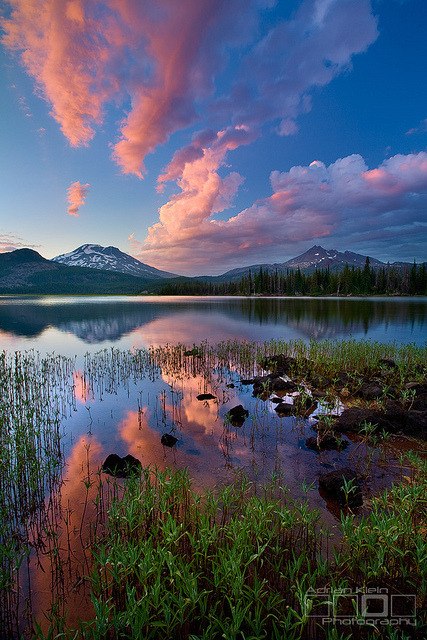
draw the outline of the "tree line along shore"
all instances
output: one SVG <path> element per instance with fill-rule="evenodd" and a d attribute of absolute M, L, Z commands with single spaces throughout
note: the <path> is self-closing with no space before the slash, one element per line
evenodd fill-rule
<path fill-rule="evenodd" d="M 351 267 L 347 264 L 342 271 L 332 271 L 328 269 L 315 269 L 313 273 L 306 273 L 298 269 L 288 269 L 286 272 L 260 268 L 256 271 L 249 270 L 248 274 L 236 281 L 220 282 L 210 282 L 197 279 L 192 281 L 184 280 L 168 282 L 157 292 L 161 295 L 282 295 L 286 296 L 301 295 L 336 295 L 340 296 L 357 295 L 427 295 L 427 272 L 425 264 L 402 268 L 387 266 L 379 268 L 371 268 L 368 257 L 363 268 Z"/>

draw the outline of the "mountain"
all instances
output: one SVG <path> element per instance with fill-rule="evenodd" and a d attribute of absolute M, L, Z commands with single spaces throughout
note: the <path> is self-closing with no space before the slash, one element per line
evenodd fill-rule
<path fill-rule="evenodd" d="M 84 267 L 106 271 L 111 271 L 144 278 L 149 279 L 156 279 L 177 277 L 176 274 L 162 271 L 143 263 L 140 261 L 112 246 L 105 247 L 95 244 L 84 244 L 73 251 L 69 253 L 58 255 L 52 261 L 74 267 Z"/>
<path fill-rule="evenodd" d="M 319 246 L 315 245 L 306 252 L 282 264 L 282 268 L 300 268 L 301 270 L 317 268 L 325 268 L 329 266 L 331 268 L 343 268 L 347 263 L 349 266 L 364 267 L 366 260 L 366 256 L 349 251 L 341 252 L 334 250 L 327 250 Z M 370 267 L 381 266 L 385 264 L 374 258 L 369 257 Z"/>
<path fill-rule="evenodd" d="M 152 280 L 110 271 L 102 271 L 80 267 L 71 267 L 45 259 L 38 252 L 28 249 L 19 249 L 11 252 L 0 254 L 0 294 L 127 294 L 131 295 L 141 293 Z"/>
<path fill-rule="evenodd" d="M 215 278 L 209 278 L 209 280 L 229 281 L 238 280 L 249 273 L 249 269 L 253 274 L 259 272 L 260 268 L 268 272 L 281 271 L 285 271 L 289 269 L 299 269 L 305 272 L 312 272 L 317 268 L 325 268 L 329 267 L 332 271 L 343 269 L 346 265 L 364 268 L 367 256 L 351 252 L 351 251 L 340 252 L 336 250 L 327 250 L 320 246 L 315 245 L 307 251 L 283 263 L 265 263 L 236 268 L 228 271 Z M 385 263 L 371 257 L 369 257 L 371 267 L 378 267 L 385 266 Z M 394 263 L 398 268 L 409 265 L 409 263 Z"/>

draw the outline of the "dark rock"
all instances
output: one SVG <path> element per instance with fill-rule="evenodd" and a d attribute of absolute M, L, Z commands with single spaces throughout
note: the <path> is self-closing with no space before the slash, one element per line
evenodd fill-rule
<path fill-rule="evenodd" d="M 274 397 L 269 400 L 273 403 L 278 404 L 283 402 L 283 399 L 279 397 Z"/>
<path fill-rule="evenodd" d="M 314 436 L 308 438 L 305 442 L 305 446 L 310 449 L 318 452 L 326 450 L 335 450 L 340 451 L 348 446 L 348 442 L 331 434 L 326 434 L 318 438 Z"/>
<path fill-rule="evenodd" d="M 404 385 L 404 388 L 411 391 L 414 390 L 416 393 L 422 390 L 425 387 L 422 384 L 417 382 L 412 381 L 410 382 L 409 382 Z"/>
<path fill-rule="evenodd" d="M 235 385 L 232 383 L 230 383 L 225 386 L 228 388 L 235 388 Z"/>
<path fill-rule="evenodd" d="M 416 410 L 420 411 L 424 411 L 427 410 L 427 393 L 419 393 L 421 394 L 416 394 L 415 398 L 413 402 L 409 401 L 410 408 Z"/>
<path fill-rule="evenodd" d="M 292 392 L 297 391 L 298 387 L 296 383 L 295 383 L 291 380 L 287 381 L 282 379 L 283 378 L 277 378 L 272 381 L 271 386 L 274 392 L 275 391 L 281 391 Z"/>
<path fill-rule="evenodd" d="M 254 378 L 253 395 L 256 397 L 264 394 L 265 393 L 269 393 L 271 389 L 271 381 L 269 376 L 258 376 Z"/>
<path fill-rule="evenodd" d="M 332 381 L 328 378 L 322 375 L 318 374 L 316 374 L 309 379 L 309 383 L 313 386 L 318 388 L 322 390 L 328 387 L 332 384 Z"/>
<path fill-rule="evenodd" d="M 383 394 L 383 388 L 379 383 L 375 381 L 369 382 L 364 382 L 358 391 L 358 395 L 362 396 L 366 400 L 372 400 L 381 397 Z"/>
<path fill-rule="evenodd" d="M 393 369 L 397 367 L 397 366 L 396 362 L 392 359 L 388 358 L 381 358 L 379 361 L 380 366 L 387 369 Z"/>
<path fill-rule="evenodd" d="M 197 397 L 197 399 L 201 401 L 205 400 L 216 399 L 216 398 L 217 397 L 210 393 L 202 393 L 204 394 L 199 394 Z"/>
<path fill-rule="evenodd" d="M 295 371 L 297 363 L 293 357 L 282 354 L 277 354 L 279 355 L 268 356 L 260 363 L 262 368 L 266 370 L 279 371 L 283 373 L 287 373 L 293 369 Z"/>
<path fill-rule="evenodd" d="M 169 447 L 172 447 L 177 443 L 178 439 L 172 435 L 167 433 L 166 433 L 162 435 L 161 440 L 162 445 Z"/>
<path fill-rule="evenodd" d="M 226 414 L 232 424 L 246 420 L 244 419 L 249 416 L 249 411 L 245 409 L 242 405 L 237 405 L 229 410 Z"/>
<path fill-rule="evenodd" d="M 243 385 L 249 385 L 254 384 L 254 379 L 243 379 L 239 382 Z"/>
<path fill-rule="evenodd" d="M 127 478 L 141 473 L 142 466 L 141 462 L 130 454 L 129 454 L 122 458 L 116 454 L 110 454 L 103 463 L 102 467 L 102 471 L 118 478 Z"/>
<path fill-rule="evenodd" d="M 410 410 L 405 412 L 403 416 L 404 424 L 404 430 L 411 434 L 420 436 L 427 437 L 427 411 Z"/>
<path fill-rule="evenodd" d="M 357 407 L 351 407 L 351 408 L 344 410 L 335 423 L 334 428 L 339 431 L 346 431 L 361 432 L 366 423 L 369 423 L 376 428 L 383 429 L 392 432 L 396 431 L 397 427 L 387 420 L 385 416 L 379 412 L 374 410 Z"/>
<path fill-rule="evenodd" d="M 347 387 L 351 385 L 353 381 L 353 379 L 347 372 L 343 371 L 338 371 L 335 376 L 334 380 L 334 384 L 336 388 L 340 388 Z"/>
<path fill-rule="evenodd" d="M 293 410 L 293 405 L 288 403 L 282 402 L 276 406 L 275 410 L 279 416 L 279 417 L 288 416 L 292 414 Z"/>
<path fill-rule="evenodd" d="M 294 406 L 300 410 L 316 409 L 318 403 L 317 402 L 313 397 L 301 394 L 301 395 L 295 397 L 294 400 Z"/>
<path fill-rule="evenodd" d="M 336 500 L 343 506 L 356 507 L 363 504 L 363 500 L 362 493 L 356 472 L 346 467 L 341 469 L 328 472 L 320 476 L 319 481 L 319 487 L 325 491 L 330 497 Z M 350 491 L 346 491 L 345 484 L 352 482 Z"/>
<path fill-rule="evenodd" d="M 399 423 L 403 424 L 403 417 L 404 409 L 403 405 L 399 402 L 395 400 L 387 400 L 384 406 L 384 418 L 390 422 L 395 423 Z"/>
<path fill-rule="evenodd" d="M 386 396 L 390 398 L 397 398 L 400 396 L 400 392 L 397 386 L 393 385 L 390 385 L 386 390 Z"/>
<path fill-rule="evenodd" d="M 311 392 L 314 398 L 325 398 L 327 395 L 327 393 L 318 389 L 312 389 L 312 391 Z"/>
<path fill-rule="evenodd" d="M 410 383 L 405 386 L 409 393 L 406 403 L 407 408 L 420 411 L 424 411 L 427 410 L 427 386 L 423 384 L 417 383 Z"/>

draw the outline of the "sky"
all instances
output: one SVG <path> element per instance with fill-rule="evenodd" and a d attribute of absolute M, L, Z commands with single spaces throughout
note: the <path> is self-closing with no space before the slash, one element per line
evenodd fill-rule
<path fill-rule="evenodd" d="M 286 261 L 316 244 L 328 249 L 350 250 L 385 261 L 427 261 L 427 1 L 419 0 L 0 0 L 0 100 L 0 252 L 29 246 L 49 259 L 88 243 L 112 245 L 157 268 L 184 275 L 218 274 L 238 266 Z"/>

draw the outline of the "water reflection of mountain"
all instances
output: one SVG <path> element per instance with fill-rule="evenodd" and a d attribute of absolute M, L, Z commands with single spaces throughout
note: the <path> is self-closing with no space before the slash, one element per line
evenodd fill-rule
<path fill-rule="evenodd" d="M 399 325 L 411 332 L 415 328 L 421 333 L 425 320 L 427 305 L 425 299 L 303 299 L 299 298 L 281 299 L 246 299 L 236 298 L 200 299 L 188 298 L 184 300 L 158 299 L 100 299 L 96 300 L 80 298 L 63 300 L 57 299 L 20 299 L 2 298 L 0 302 L 0 330 L 13 335 L 36 338 L 46 329 L 53 326 L 61 331 L 72 333 L 84 342 L 94 344 L 106 341 L 117 342 L 122 337 L 159 319 L 170 319 L 171 327 L 181 313 L 203 315 L 208 323 L 211 315 L 213 323 L 219 314 L 231 320 L 257 326 L 256 335 L 258 339 L 269 339 L 267 327 L 281 325 L 292 328 L 303 337 L 320 339 L 326 337 L 366 334 L 379 326 Z M 191 340 L 191 326 L 189 326 L 189 337 Z"/>

